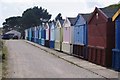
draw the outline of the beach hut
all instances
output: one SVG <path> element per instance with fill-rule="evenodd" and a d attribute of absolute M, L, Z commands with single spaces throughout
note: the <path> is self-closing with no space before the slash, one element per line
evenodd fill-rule
<path fill-rule="evenodd" d="M 36 31 L 35 33 L 36 29 L 35 27 L 31 27 L 32 37 L 31 41 L 34 42 L 36 42 Z"/>
<path fill-rule="evenodd" d="M 39 26 L 37 26 L 36 29 L 36 43 L 39 44 Z"/>
<path fill-rule="evenodd" d="M 64 20 L 57 20 L 55 27 L 55 50 L 61 51 L 62 50 L 62 46 L 63 36 L 63 26 Z"/>
<path fill-rule="evenodd" d="M 55 42 L 55 21 L 53 21 L 51 22 L 50 33 L 50 48 L 54 48 Z"/>
<path fill-rule="evenodd" d="M 30 27 L 29 29 L 29 41 L 31 41 L 32 37 L 32 31 Z"/>
<path fill-rule="evenodd" d="M 53 20 L 50 24 L 51 28 L 50 26 L 50 41 L 49 46 L 50 44 L 50 48 L 54 48 L 55 42 L 55 22 Z"/>
<path fill-rule="evenodd" d="M 34 42 L 34 29 L 35 28 L 31 27 L 31 33 L 32 33 L 31 37 L 31 41 Z"/>
<path fill-rule="evenodd" d="M 34 33 L 34 41 L 36 44 L 37 40 L 37 27 L 33 27 Z"/>
<path fill-rule="evenodd" d="M 46 25 L 43 23 L 41 29 L 41 45 L 43 45 L 44 47 L 45 43 L 46 35 L 46 31 L 44 26 Z"/>
<path fill-rule="evenodd" d="M 46 47 L 49 47 L 49 43 L 50 37 L 49 38 L 50 34 L 50 33 L 49 29 L 50 31 L 49 25 L 48 21 L 46 24 L 45 22 L 45 27 L 44 25 L 46 33 L 45 44 Z"/>
<path fill-rule="evenodd" d="M 76 17 L 74 18 L 67 17 L 64 22 L 63 27 L 63 36 L 62 49 L 63 52 L 70 54 L 73 52 L 73 44 L 72 46 L 73 40 L 73 35 L 72 37 L 73 33 L 73 27 L 76 20 Z"/>
<path fill-rule="evenodd" d="M 89 61 L 103 66 L 110 67 L 111 67 L 112 63 L 112 50 L 115 46 L 115 26 L 113 21 L 112 23 L 112 18 L 115 13 L 119 9 L 112 7 L 98 8 L 96 7 L 94 11 L 91 15 L 88 22 L 88 55 L 89 53 L 88 59 Z"/>
<path fill-rule="evenodd" d="M 42 26 L 40 24 L 38 28 L 39 28 L 39 34 L 38 32 L 39 40 L 38 42 L 41 46 L 41 34 Z"/>
<path fill-rule="evenodd" d="M 87 31 L 88 23 L 89 15 L 91 14 L 78 14 L 77 19 L 76 17 L 76 21 L 74 27 L 74 31 L 72 32 L 74 32 L 73 36 L 74 34 L 73 40 L 74 38 L 73 43 L 73 55 L 84 59 L 88 59 L 88 55 L 86 51 L 87 49 L 86 50 L 87 46 L 86 48 L 87 44 Z"/>
<path fill-rule="evenodd" d="M 115 70 L 120 71 L 120 8 L 115 14 L 112 19 L 112 21 L 115 21 L 115 28 L 116 26 L 115 31 L 115 49 L 114 47 L 113 52 L 112 59 L 113 57 L 112 62 L 112 68 Z"/>
<path fill-rule="evenodd" d="M 27 28 L 25 31 L 25 40 L 29 40 L 28 39 L 29 35 L 28 37 L 29 32 Z"/>
<path fill-rule="evenodd" d="M 31 41 L 30 38 L 30 28 L 26 29 L 28 31 L 27 36 L 28 34 L 28 39 L 27 40 Z"/>

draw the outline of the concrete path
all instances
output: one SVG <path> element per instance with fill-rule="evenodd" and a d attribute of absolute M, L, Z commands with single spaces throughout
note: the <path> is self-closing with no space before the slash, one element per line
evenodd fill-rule
<path fill-rule="evenodd" d="M 109 79 L 112 78 L 118 78 L 119 77 L 120 79 L 120 73 L 111 69 L 109 69 L 105 67 L 100 66 L 87 61 L 80 59 L 76 58 L 76 57 L 65 54 L 61 52 L 56 51 L 52 49 L 44 47 L 32 42 L 24 40 L 26 41 L 26 42 L 43 50 L 56 56 L 64 60 L 77 66 L 84 69 L 89 71 L 93 73 L 108 79 L 109 77 Z"/>
<path fill-rule="evenodd" d="M 41 48 L 39 48 L 27 43 L 23 40 L 9 40 L 5 42 L 8 49 L 8 78 L 103 78 L 103 77 L 97 74 L 85 69 L 81 67 L 81 68 L 62 59 L 57 56 L 51 54 L 47 51 L 46 51 Z M 67 58 L 70 56 L 63 54 L 58 54 Z M 55 50 L 51 50 L 49 51 L 53 51 Z M 37 45 L 37 46 L 41 47 L 38 45 Z"/>

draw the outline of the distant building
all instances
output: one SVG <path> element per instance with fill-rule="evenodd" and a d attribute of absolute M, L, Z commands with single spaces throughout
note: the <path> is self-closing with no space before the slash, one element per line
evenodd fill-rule
<path fill-rule="evenodd" d="M 4 34 L 13 34 L 13 38 L 15 36 L 17 36 L 19 40 L 21 37 L 21 33 L 15 30 L 12 30 Z"/>

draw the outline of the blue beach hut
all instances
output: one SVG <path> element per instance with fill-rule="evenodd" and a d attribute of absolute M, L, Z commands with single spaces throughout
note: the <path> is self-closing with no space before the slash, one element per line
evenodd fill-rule
<path fill-rule="evenodd" d="M 39 44 L 39 26 L 37 26 L 36 29 L 36 43 Z"/>
<path fill-rule="evenodd" d="M 112 19 L 112 21 L 115 21 L 115 28 L 116 26 L 115 31 L 115 49 L 111 50 L 113 51 L 112 60 L 112 66 L 114 70 L 120 71 L 120 8 L 115 14 Z"/>
<path fill-rule="evenodd" d="M 41 29 L 41 45 L 43 45 L 44 47 L 45 43 L 46 35 L 46 31 L 44 25 L 44 24 L 43 22 Z"/>
<path fill-rule="evenodd" d="M 50 24 L 50 41 L 49 45 L 51 46 L 48 47 L 53 48 L 54 48 L 55 42 L 55 22 L 53 20 Z"/>
<path fill-rule="evenodd" d="M 31 37 L 31 41 L 34 42 L 34 38 L 35 34 L 34 31 L 34 27 L 31 27 L 31 33 L 32 33 Z"/>
<path fill-rule="evenodd" d="M 29 29 L 29 41 L 31 41 L 32 36 L 32 32 L 30 27 Z"/>
<path fill-rule="evenodd" d="M 74 37 L 73 44 L 73 55 L 76 56 L 86 59 L 89 58 L 86 56 L 88 56 L 86 51 L 87 39 L 87 28 L 88 24 L 87 23 L 89 16 L 89 14 L 78 14 L 74 27 L 74 35 L 73 39 Z"/>
<path fill-rule="evenodd" d="M 38 42 L 41 46 L 41 34 L 42 26 L 40 24 L 38 28 L 39 30 L 38 35 L 39 37 L 39 41 Z"/>

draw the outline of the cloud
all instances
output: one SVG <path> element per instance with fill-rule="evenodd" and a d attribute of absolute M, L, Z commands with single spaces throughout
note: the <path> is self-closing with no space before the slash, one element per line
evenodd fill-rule
<path fill-rule="evenodd" d="M 6 3 L 21 3 L 32 2 L 34 0 L 1 0 L 1 2 Z"/>
<path fill-rule="evenodd" d="M 51 3 L 56 2 L 58 3 L 61 2 L 59 3 L 63 2 L 61 3 L 72 2 L 84 2 L 84 0 L 33 0 L 36 2 L 44 2 Z"/>
<path fill-rule="evenodd" d="M 79 13 L 89 13 L 93 11 L 96 6 L 99 7 L 103 7 L 107 6 L 111 4 L 117 3 L 120 1 L 118 0 L 0 0 L 0 25 L 1 27 L 1 22 L 2 24 L 4 20 L 9 17 L 16 16 L 21 16 L 23 12 L 24 11 L 29 8 L 36 6 L 41 6 L 46 9 L 48 10 L 48 12 L 52 14 L 52 19 L 54 19 L 58 13 L 63 13 L 61 14 L 65 17 L 75 16 Z"/>
<path fill-rule="evenodd" d="M 103 5 L 102 3 L 94 2 L 88 2 L 86 3 L 88 8 L 99 7 Z"/>
<path fill-rule="evenodd" d="M 21 16 L 24 10 L 25 11 L 28 8 L 32 7 L 33 3 L 30 2 L 30 3 L 29 2 L 26 2 L 24 3 L 24 2 L 22 2 L 22 0 L 20 0 L 20 1 L 19 0 L 16 0 L 15 3 L 14 0 L 0 0 L 0 15 L 1 17 L 0 17 L 0 28 L 2 26 L 2 24 L 5 21 L 6 18 L 8 18 L 8 17 L 12 17 L 12 16 Z M 24 1 L 27 1 L 27 0 L 24 0 Z M 19 1 L 19 2 L 18 1 Z"/>

